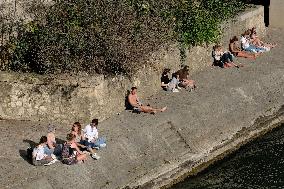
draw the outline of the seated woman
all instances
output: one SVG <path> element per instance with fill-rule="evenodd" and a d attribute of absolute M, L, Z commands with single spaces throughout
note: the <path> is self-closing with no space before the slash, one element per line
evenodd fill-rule
<path fill-rule="evenodd" d="M 86 142 L 84 135 L 81 134 L 82 128 L 81 129 L 81 124 L 79 122 L 75 122 L 72 127 L 71 134 L 73 134 L 75 137 L 75 142 L 77 146 L 81 149 L 86 149 L 91 153 L 91 157 L 96 160 L 100 158 L 101 157 L 96 154 L 94 149 L 90 148 L 89 149 L 86 145 L 85 146 Z"/>
<path fill-rule="evenodd" d="M 254 45 L 251 43 L 250 34 L 250 30 L 246 30 L 248 31 L 245 31 L 242 35 L 240 40 L 241 42 L 242 49 L 249 52 L 256 53 L 260 53 L 265 52 L 268 50 L 262 47 L 258 47 Z"/>
<path fill-rule="evenodd" d="M 235 35 L 230 41 L 229 47 L 229 51 L 236 57 L 241 57 L 254 59 L 259 55 L 256 53 L 252 53 L 254 54 L 244 51 L 243 52 L 239 46 L 238 39 Z"/>
<path fill-rule="evenodd" d="M 195 89 L 196 87 L 195 82 L 194 80 L 190 80 L 188 79 L 189 73 L 189 69 L 187 65 L 184 66 L 184 67 L 176 72 L 177 75 L 179 75 L 179 81 L 180 81 L 179 85 L 182 87 L 187 89 L 188 87 L 191 91 L 191 89 Z"/>
<path fill-rule="evenodd" d="M 32 164 L 36 166 L 49 165 L 56 162 L 56 158 L 49 155 L 44 152 L 44 148 L 46 147 L 47 143 L 47 138 L 46 136 L 42 136 L 40 139 L 40 143 L 33 149 L 32 158 Z"/>
<path fill-rule="evenodd" d="M 179 79 L 179 75 L 178 75 L 175 73 L 172 74 L 172 78 L 171 80 L 168 84 L 166 88 L 167 91 L 175 92 L 179 92 L 178 87 L 179 82 L 180 84 Z"/>
<path fill-rule="evenodd" d="M 167 87 L 170 81 L 169 76 L 170 69 L 166 68 L 165 68 L 162 74 L 161 79 L 161 87 L 165 90 L 167 90 Z"/>
<path fill-rule="evenodd" d="M 258 47 L 268 48 L 267 49 L 273 48 L 277 45 L 276 44 L 266 43 L 262 42 L 258 36 L 257 37 L 256 29 L 254 26 L 250 31 L 250 39 L 252 44 Z"/>
<path fill-rule="evenodd" d="M 239 66 L 236 65 L 233 61 L 233 57 L 231 53 L 227 51 L 223 51 L 223 50 L 222 46 L 218 45 L 216 45 L 213 47 L 213 51 L 212 55 L 214 59 L 214 63 L 212 63 L 216 66 L 220 66 L 222 68 L 226 68 L 234 66 L 238 68 Z"/>
<path fill-rule="evenodd" d="M 70 133 L 71 134 L 67 134 L 67 138 L 66 136 L 67 142 L 64 143 L 62 151 L 62 161 L 64 164 L 71 165 L 75 164 L 82 161 L 83 162 L 85 161 L 87 157 L 78 147 L 75 142 L 76 136 Z"/>

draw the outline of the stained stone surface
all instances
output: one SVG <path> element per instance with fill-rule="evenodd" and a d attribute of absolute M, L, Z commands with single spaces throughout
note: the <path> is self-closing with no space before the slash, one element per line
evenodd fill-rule
<path fill-rule="evenodd" d="M 39 140 L 41 135 L 46 135 L 48 122 L 23 121 L 7 119 L 0 120 L 1 136 L 0 142 L 1 146 L 0 163 L 0 188 L 32 188 L 36 185 L 40 188 L 102 188 L 106 189 L 115 188 L 134 188 L 139 185 L 143 188 L 156 188 L 172 182 L 180 176 L 201 164 L 210 160 L 250 138 L 264 129 L 278 122 L 283 121 L 283 111 L 281 107 L 284 103 L 284 66 L 283 62 L 284 52 L 284 41 L 283 30 L 270 28 L 265 40 L 271 42 L 277 42 L 278 46 L 269 52 L 263 54 L 255 60 L 248 60 L 239 58 L 234 62 L 242 63 L 245 67 L 228 69 L 214 68 L 209 66 L 202 71 L 190 76 L 196 81 L 198 86 L 197 90 L 190 92 L 183 90 L 178 93 L 168 93 L 160 90 L 156 95 L 142 98 L 144 102 L 156 107 L 168 106 L 167 112 L 154 115 L 132 113 L 131 111 L 125 111 L 99 123 L 100 135 L 107 137 L 107 147 L 97 153 L 102 157 L 96 161 L 90 158 L 86 163 L 72 166 L 63 165 L 59 162 L 53 165 L 44 167 L 37 167 L 33 166 L 25 160 L 25 151 L 28 146 Z M 75 119 L 67 124 L 57 124 L 56 133 L 60 143 L 64 140 L 71 127 L 71 123 L 79 120 Z M 9 84 L 1 90 L 1 95 L 9 90 Z M 22 94 L 14 88 L 14 92 L 20 96 L 26 94 Z M 88 121 L 80 120 L 84 126 Z M 72 109 L 66 108 L 67 113 Z M 6 111 L 3 106 L 1 111 Z M 13 103 L 17 106 L 17 102 Z"/>
<path fill-rule="evenodd" d="M 179 69 L 181 64 L 179 47 L 176 43 L 170 46 L 163 47 L 158 51 L 153 53 L 148 61 L 151 62 L 152 67 L 146 66 L 142 69 L 132 78 L 128 78 L 123 76 L 105 77 L 103 75 L 87 76 L 83 74 L 79 74 L 75 76 L 69 75 L 57 75 L 41 76 L 33 74 L 17 74 L 9 72 L 0 72 L 0 118 L 5 119 L 30 120 L 33 121 L 48 121 L 65 123 L 69 123 L 78 120 L 86 121 L 94 117 L 98 117 L 102 121 L 124 110 L 125 108 L 125 98 L 127 91 L 133 86 L 137 86 L 140 92 L 140 96 L 144 97 L 153 95 L 160 91 L 160 78 L 163 68 L 171 68 L 173 72 Z M 263 7 L 256 7 L 245 12 L 233 19 L 224 23 L 223 27 L 224 31 L 222 42 L 224 47 L 227 48 L 229 39 L 234 35 L 238 36 L 248 28 L 257 27 L 258 35 L 262 36 L 266 34 L 266 29 L 264 26 Z M 206 47 L 195 47 L 186 52 L 186 58 L 184 64 L 188 64 L 191 74 L 197 73 L 208 69 L 212 63 L 211 51 L 213 45 Z M 29 0 L 17 1 L 23 5 Z M 4 4 L 9 2 L 11 7 L 14 4 L 9 0 L 4 2 Z M 240 92 L 244 89 L 233 89 Z"/>

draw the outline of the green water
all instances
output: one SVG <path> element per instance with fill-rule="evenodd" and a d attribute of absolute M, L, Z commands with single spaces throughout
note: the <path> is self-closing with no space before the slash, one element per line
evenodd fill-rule
<path fill-rule="evenodd" d="M 262 137 L 244 146 L 236 152 L 223 160 L 210 167 L 196 176 L 187 178 L 186 180 L 172 187 L 172 189 L 244 189 L 284 189 L 284 125 L 283 125 Z"/>

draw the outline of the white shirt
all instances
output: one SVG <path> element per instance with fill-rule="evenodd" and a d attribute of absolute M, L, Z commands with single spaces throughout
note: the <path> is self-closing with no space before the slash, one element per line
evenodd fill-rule
<path fill-rule="evenodd" d="M 248 40 L 243 36 L 241 36 L 241 39 L 240 39 L 243 50 L 244 49 L 248 48 L 250 45 Z"/>
<path fill-rule="evenodd" d="M 84 136 L 87 138 L 88 138 L 89 143 L 90 142 L 94 139 L 97 139 L 98 137 L 98 131 L 96 127 L 91 127 L 90 123 L 89 125 L 86 126 L 84 130 L 83 128 L 84 135 L 85 134 Z"/>
<path fill-rule="evenodd" d="M 223 57 L 224 52 L 220 51 L 214 51 L 214 59 L 218 61 L 221 60 L 222 55 Z"/>
<path fill-rule="evenodd" d="M 39 145 L 35 148 L 34 148 L 33 152 L 33 156 L 37 161 L 41 160 L 45 157 L 47 156 L 44 152 L 44 146 L 43 145 Z"/>

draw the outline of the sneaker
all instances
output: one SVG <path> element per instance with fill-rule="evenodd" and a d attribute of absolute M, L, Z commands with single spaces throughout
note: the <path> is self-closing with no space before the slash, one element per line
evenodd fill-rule
<path fill-rule="evenodd" d="M 52 164 L 53 164 L 58 161 L 57 159 L 53 159 L 53 160 L 46 164 L 44 164 L 44 166 L 48 166 Z"/>
<path fill-rule="evenodd" d="M 179 90 L 177 89 L 173 89 L 172 92 L 179 92 Z"/>
<path fill-rule="evenodd" d="M 58 158 L 53 154 L 51 154 L 51 156 L 53 160 Z"/>
<path fill-rule="evenodd" d="M 100 156 L 99 156 L 95 153 L 91 155 L 92 158 L 96 160 L 100 159 Z"/>
<path fill-rule="evenodd" d="M 265 50 L 260 50 L 257 52 L 261 53 L 265 52 Z"/>
<path fill-rule="evenodd" d="M 102 148 L 106 147 L 106 143 L 102 143 L 104 144 L 100 144 L 100 148 Z"/>
<path fill-rule="evenodd" d="M 265 51 L 268 52 L 270 51 L 270 48 L 268 47 L 264 47 Z"/>
<path fill-rule="evenodd" d="M 99 150 L 100 147 L 96 146 L 95 148 L 94 146 L 94 149 Z"/>

